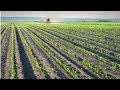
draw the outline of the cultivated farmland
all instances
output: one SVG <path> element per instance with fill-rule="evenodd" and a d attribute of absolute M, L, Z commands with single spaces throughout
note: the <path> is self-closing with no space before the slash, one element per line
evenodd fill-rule
<path fill-rule="evenodd" d="M 5 22 L 1 24 L 1 71 L 2 75 L 1 78 L 4 79 L 120 79 L 120 24 L 118 23 L 75 23 L 53 24 L 42 24 L 34 23 L 12 22 Z"/>

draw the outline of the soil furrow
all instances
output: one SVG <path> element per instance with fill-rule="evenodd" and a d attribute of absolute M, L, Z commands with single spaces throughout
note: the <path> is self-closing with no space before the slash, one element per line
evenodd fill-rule
<path fill-rule="evenodd" d="M 20 59 L 22 63 L 24 76 L 25 79 L 36 79 L 36 75 L 35 77 L 34 72 L 31 65 L 26 53 L 25 49 L 20 37 L 18 30 L 16 28 L 16 33 L 18 46 L 20 57 Z"/>
<path fill-rule="evenodd" d="M 4 39 L 4 42 L 2 43 L 1 50 L 1 78 L 4 78 L 5 77 L 5 73 L 6 61 L 8 60 L 7 57 L 9 52 L 8 52 L 10 41 L 10 37 L 11 31 L 9 30 L 7 34 L 6 32 L 6 35 Z"/>
<path fill-rule="evenodd" d="M 16 59 L 14 60 L 16 60 L 16 64 L 17 74 L 17 78 L 20 79 L 24 79 L 23 68 L 22 63 L 20 59 L 20 57 L 18 45 L 16 32 L 15 30 L 15 55 Z"/>

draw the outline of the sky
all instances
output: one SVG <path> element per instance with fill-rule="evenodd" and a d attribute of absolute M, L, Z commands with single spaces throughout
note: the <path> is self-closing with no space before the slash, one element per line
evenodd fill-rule
<path fill-rule="evenodd" d="M 120 11 L 1 11 L 1 16 L 4 17 L 48 17 L 53 18 L 51 17 L 56 18 L 119 18 L 120 20 Z"/>

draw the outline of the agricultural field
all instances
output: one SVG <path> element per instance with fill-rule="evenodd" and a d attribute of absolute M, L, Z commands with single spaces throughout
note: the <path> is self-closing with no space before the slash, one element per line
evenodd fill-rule
<path fill-rule="evenodd" d="M 120 23 L 112 23 L 108 22 L 102 23 L 103 22 L 97 23 L 74 23 L 52 24 L 44 24 L 36 23 L 14 22 L 4 22 L 2 23 L 1 24 L 1 30 L 0 28 L 1 36 L 1 74 L 2 74 L 1 78 L 4 79 L 120 79 Z"/>

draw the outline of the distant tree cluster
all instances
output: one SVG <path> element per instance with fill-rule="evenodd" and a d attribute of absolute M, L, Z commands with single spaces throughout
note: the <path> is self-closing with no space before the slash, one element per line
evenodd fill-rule
<path fill-rule="evenodd" d="M 98 20 L 98 22 L 113 22 L 110 20 Z"/>

